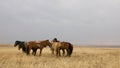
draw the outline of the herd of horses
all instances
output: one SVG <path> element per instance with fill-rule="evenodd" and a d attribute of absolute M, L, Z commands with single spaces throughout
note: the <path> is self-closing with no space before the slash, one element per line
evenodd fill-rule
<path fill-rule="evenodd" d="M 15 41 L 14 47 L 18 46 L 18 50 L 22 49 L 23 52 L 27 54 L 25 55 L 30 55 L 30 51 L 32 50 L 32 55 L 34 55 L 35 57 L 38 48 L 39 50 L 40 48 L 40 52 L 39 54 L 41 57 L 41 55 L 43 48 L 46 48 L 44 47 L 49 46 L 52 52 L 53 55 L 55 53 L 56 56 L 61 56 L 60 50 L 62 50 L 63 54 L 63 56 L 68 56 L 70 57 L 73 51 L 73 45 L 72 44 L 68 42 L 63 42 L 65 41 L 61 42 L 56 39 L 58 38 L 54 38 L 51 42 L 49 40 L 35 41 L 31 41 L 27 42 L 23 41 Z M 65 54 L 66 51 L 66 55 Z"/>

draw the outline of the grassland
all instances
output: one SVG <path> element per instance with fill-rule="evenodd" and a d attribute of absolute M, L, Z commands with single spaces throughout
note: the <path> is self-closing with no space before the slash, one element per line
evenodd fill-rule
<path fill-rule="evenodd" d="M 57 57 L 51 54 L 51 52 L 49 48 L 47 48 L 43 49 L 42 56 L 39 56 L 39 50 L 37 51 L 37 55 L 35 56 L 29 55 L 31 56 L 25 56 L 27 55 L 21 52 L 23 51 L 20 51 L 16 48 L 18 47 L 0 47 L 0 68 L 120 68 L 120 48 L 104 48 L 88 47 L 74 47 L 73 53 L 71 57 Z"/>

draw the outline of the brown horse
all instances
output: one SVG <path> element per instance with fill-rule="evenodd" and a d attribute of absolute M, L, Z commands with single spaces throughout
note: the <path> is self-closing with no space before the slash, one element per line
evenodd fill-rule
<path fill-rule="evenodd" d="M 26 44 L 27 52 L 26 54 L 29 55 L 30 54 L 30 50 L 33 49 L 34 49 L 35 52 L 34 53 L 35 56 L 36 54 L 37 49 L 40 49 L 40 54 L 38 55 L 41 55 L 42 50 L 44 47 L 49 46 L 51 49 L 51 42 L 50 44 L 49 40 L 45 40 L 43 41 L 38 41 L 40 42 L 33 41 L 29 42 Z"/>
<path fill-rule="evenodd" d="M 52 40 L 52 44 L 54 42 L 60 42 L 60 41 L 56 39 L 58 38 L 55 38 Z M 63 52 L 63 57 L 65 53 L 65 49 L 61 49 Z M 52 54 L 54 54 L 54 50 L 53 48 Z"/>
<path fill-rule="evenodd" d="M 60 50 L 61 49 L 66 49 L 67 53 L 67 57 L 68 55 L 70 57 L 73 51 L 73 45 L 71 43 L 67 42 L 61 42 Z"/>
<path fill-rule="evenodd" d="M 56 53 L 56 56 L 60 56 L 60 52 L 61 48 L 62 50 L 66 49 L 67 53 L 67 57 L 68 55 L 70 57 L 72 53 L 73 49 L 73 45 L 71 43 L 67 42 L 52 42 L 52 51 L 53 55 L 55 50 Z"/>

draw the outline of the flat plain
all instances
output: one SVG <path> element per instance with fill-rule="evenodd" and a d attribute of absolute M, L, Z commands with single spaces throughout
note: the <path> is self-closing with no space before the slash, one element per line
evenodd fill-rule
<path fill-rule="evenodd" d="M 74 46 L 73 52 L 71 57 L 67 57 L 63 56 L 57 57 L 56 56 L 51 54 L 51 51 L 49 47 L 44 48 L 42 52 L 42 54 L 43 55 L 39 56 L 39 50 L 37 51 L 37 55 L 35 56 L 31 55 L 27 56 L 26 54 L 22 53 L 22 50 L 18 50 L 18 48 L 17 47 L 13 47 L 13 45 L 11 46 L 7 45 L 9 46 L 2 46 L 1 44 L 0 49 L 0 68 L 120 68 L 120 48 L 101 47 L 78 47 Z"/>

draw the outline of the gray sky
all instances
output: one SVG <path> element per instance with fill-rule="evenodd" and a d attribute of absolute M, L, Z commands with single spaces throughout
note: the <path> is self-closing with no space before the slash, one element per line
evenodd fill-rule
<path fill-rule="evenodd" d="M 70 42 L 74 44 L 87 45 L 85 44 L 93 45 L 97 44 L 99 45 L 103 44 L 102 45 L 108 44 L 106 45 L 120 45 L 120 0 L 0 0 L 0 43 L 14 43 L 15 40 L 23 40 L 27 41 L 32 40 L 41 40 L 48 39 L 52 40 L 55 37 L 62 41 L 66 41 Z"/>

